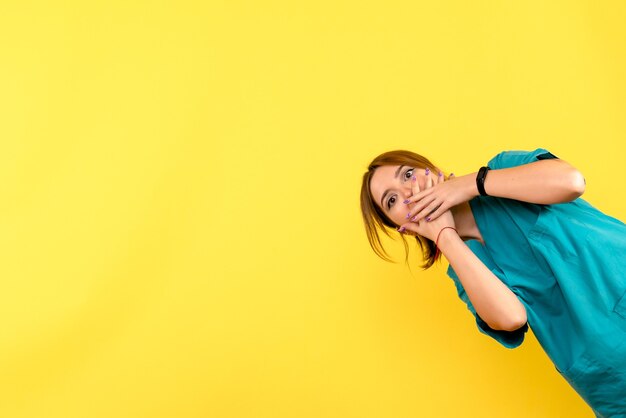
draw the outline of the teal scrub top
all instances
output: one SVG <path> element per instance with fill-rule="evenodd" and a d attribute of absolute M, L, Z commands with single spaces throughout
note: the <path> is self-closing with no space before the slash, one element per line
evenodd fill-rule
<path fill-rule="evenodd" d="M 626 274 L 622 271 L 626 265 L 626 225 L 620 221 L 604 214 L 580 198 L 571 202 L 548 205 L 534 204 L 508 199 L 480 195 L 469 202 L 485 245 L 473 239 L 465 243 L 493 273 L 515 293 L 526 308 L 528 323 L 523 327 L 513 332 L 493 330 L 478 316 L 452 267 L 448 267 L 448 275 L 454 280 L 458 295 L 467 305 L 481 332 L 492 337 L 507 348 L 515 348 L 522 343 L 529 326 L 559 372 L 592 408 L 598 417 L 626 417 Z M 530 152 L 520 151 L 503 151 L 487 163 L 492 170 L 517 166 L 548 158 L 557 158 L 544 148 Z"/>

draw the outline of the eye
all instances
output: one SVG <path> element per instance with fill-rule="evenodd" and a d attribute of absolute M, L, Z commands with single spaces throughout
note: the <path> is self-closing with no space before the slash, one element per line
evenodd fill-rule
<path fill-rule="evenodd" d="M 389 210 L 395 201 L 396 197 L 394 196 L 390 197 L 387 201 L 387 204 Z"/>
<path fill-rule="evenodd" d="M 413 173 L 414 169 L 412 167 L 405 172 L 405 179 L 407 180 L 412 178 Z"/>

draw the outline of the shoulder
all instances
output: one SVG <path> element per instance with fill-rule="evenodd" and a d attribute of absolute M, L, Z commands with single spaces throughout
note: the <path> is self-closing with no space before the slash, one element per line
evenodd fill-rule
<path fill-rule="evenodd" d="M 497 169 L 513 167 L 526 164 L 540 160 L 558 158 L 548 150 L 543 148 L 538 148 L 532 151 L 515 150 L 503 151 L 494 156 L 487 164 L 491 169 Z"/>

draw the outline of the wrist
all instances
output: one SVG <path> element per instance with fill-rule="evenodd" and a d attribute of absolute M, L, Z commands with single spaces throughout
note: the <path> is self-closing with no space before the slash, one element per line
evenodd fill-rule
<path fill-rule="evenodd" d="M 436 240 L 436 245 L 438 250 L 445 253 L 447 247 L 456 240 L 460 239 L 458 233 L 453 227 L 446 227 L 441 229 Z"/>
<path fill-rule="evenodd" d="M 471 199 L 480 195 L 480 193 L 477 186 L 476 179 L 478 175 L 478 172 L 474 172 L 461 177 L 465 180 L 466 189 L 471 201 Z"/>

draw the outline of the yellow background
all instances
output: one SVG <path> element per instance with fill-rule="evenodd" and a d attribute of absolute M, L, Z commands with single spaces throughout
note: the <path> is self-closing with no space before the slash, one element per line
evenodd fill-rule
<path fill-rule="evenodd" d="M 530 332 L 521 348 L 509 351 L 479 332 L 441 265 L 422 274 L 415 259 L 410 268 L 378 259 L 367 245 L 358 208 L 359 180 L 369 160 L 380 152 L 400 148 L 416 150 L 456 175 L 472 172 L 501 150 L 544 147 L 578 167 L 587 179 L 586 199 L 611 215 L 626 220 L 624 181 L 626 86 L 626 6 L 623 1 L 391 1 L 174 1 L 0 2 L 1 63 L 0 68 L 0 250 L 0 416 L 9 418 L 238 417 L 593 417 L 591 411 L 559 375 Z M 398 243 L 390 247 L 396 256 L 403 254 Z"/>

